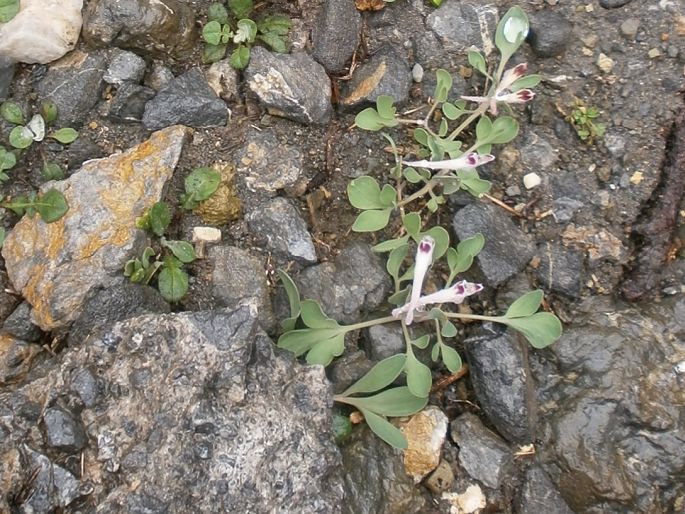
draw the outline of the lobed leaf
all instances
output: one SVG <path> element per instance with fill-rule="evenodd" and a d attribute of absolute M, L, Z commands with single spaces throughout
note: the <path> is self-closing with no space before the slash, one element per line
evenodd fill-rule
<path fill-rule="evenodd" d="M 533 347 L 539 349 L 544 348 L 550 345 L 560 338 L 562 333 L 562 326 L 560 321 L 556 316 L 551 313 L 545 312 L 537 312 L 531 316 L 518 318 L 501 318 L 501 322 L 504 323 L 522 333 Z"/>
<path fill-rule="evenodd" d="M 359 214 L 352 227 L 352 230 L 356 232 L 373 232 L 381 229 L 387 226 L 392 209 L 391 207 L 386 209 L 378 210 L 366 210 Z"/>
<path fill-rule="evenodd" d="M 345 397 L 345 402 L 361 409 L 365 409 L 381 415 L 394 417 L 399 416 L 409 416 L 423 409 L 427 403 L 427 397 L 417 397 L 411 393 L 408 387 L 403 386 L 390 389 L 369 397 Z"/>
<path fill-rule="evenodd" d="M 382 360 L 375 365 L 361 378 L 355 383 L 343 392 L 340 396 L 349 396 L 353 394 L 364 393 L 369 393 L 381 390 L 394 382 L 401 373 L 404 368 L 406 360 L 406 354 L 397 354 Z"/>
<path fill-rule="evenodd" d="M 504 316 L 509 319 L 513 318 L 526 317 L 533 315 L 539 308 L 543 298 L 543 294 L 542 290 L 535 290 L 525 294 L 516 300 L 508 309 Z"/>

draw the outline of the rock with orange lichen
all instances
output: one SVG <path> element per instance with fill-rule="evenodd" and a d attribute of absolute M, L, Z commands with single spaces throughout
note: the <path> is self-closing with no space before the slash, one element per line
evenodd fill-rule
<path fill-rule="evenodd" d="M 166 184 L 173 173 L 190 130 L 179 125 L 155 132 L 148 140 L 123 153 L 87 162 L 67 180 L 48 184 L 63 193 L 70 207 L 66 215 L 57 222 L 47 224 L 38 217 L 30 218 L 24 216 L 9 234 L 2 249 L 8 275 L 13 287 L 32 305 L 32 320 L 45 331 L 67 326 L 78 317 L 89 293 L 95 289 L 105 288 L 119 277 L 126 261 L 141 252 L 146 243 L 146 235 L 135 227 L 135 220 L 161 198 Z"/>
<path fill-rule="evenodd" d="M 386 95 L 393 97 L 396 104 L 402 104 L 407 100 L 412 81 L 411 71 L 406 62 L 406 58 L 394 50 L 378 52 L 367 62 L 358 67 L 354 73 L 351 80 L 343 86 L 341 104 L 346 107 L 352 108 L 375 103 L 379 96 Z"/>
<path fill-rule="evenodd" d="M 438 466 L 442 448 L 447 434 L 448 420 L 446 416 L 439 408 L 431 406 L 416 414 L 401 429 L 408 442 L 408 448 L 403 451 L 403 457 L 405 470 L 417 483 Z"/>

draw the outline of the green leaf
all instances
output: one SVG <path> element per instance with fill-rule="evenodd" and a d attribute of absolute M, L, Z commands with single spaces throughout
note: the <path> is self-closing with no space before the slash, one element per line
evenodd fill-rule
<path fill-rule="evenodd" d="M 381 229 L 387 226 L 392 209 L 391 208 L 380 210 L 367 210 L 362 212 L 357 218 L 352 226 L 352 230 L 356 232 L 373 232 Z"/>
<path fill-rule="evenodd" d="M 409 294 L 410 290 L 410 286 L 408 286 L 403 289 L 391 295 L 387 300 L 390 304 L 398 306 L 405 304 Z"/>
<path fill-rule="evenodd" d="M 475 197 L 479 197 L 483 194 L 488 192 L 491 186 L 490 182 L 482 179 L 478 176 L 478 172 L 474 169 L 468 169 L 466 170 L 457 170 L 457 176 L 461 181 L 462 187 Z"/>
<path fill-rule="evenodd" d="M 455 120 L 460 117 L 464 113 L 463 109 L 459 109 L 453 104 L 448 102 L 444 102 L 442 106 L 442 111 L 445 117 L 450 120 Z"/>
<path fill-rule="evenodd" d="M 164 299 L 170 302 L 177 302 L 188 292 L 188 275 L 180 268 L 173 266 L 165 266 L 160 273 L 158 277 L 158 287 L 161 294 Z"/>
<path fill-rule="evenodd" d="M 427 348 L 428 345 L 430 341 L 430 335 L 427 334 L 422 336 L 417 339 L 412 341 L 412 344 L 418 348 L 423 349 Z"/>
<path fill-rule="evenodd" d="M 407 379 L 407 386 L 412 395 L 421 398 L 426 398 L 429 394 L 432 384 L 432 378 L 430 369 L 422 363 L 411 353 L 408 353 L 405 368 Z"/>
<path fill-rule="evenodd" d="M 422 176 L 412 167 L 406 167 L 403 171 L 404 178 L 410 183 L 415 184 L 423 181 Z"/>
<path fill-rule="evenodd" d="M 58 164 L 51 162 L 45 162 L 42 169 L 42 175 L 43 179 L 47 181 L 54 180 L 60 180 L 64 179 L 64 172 Z M 2 169 L 2 166 L 0 162 L 0 169 Z"/>
<path fill-rule="evenodd" d="M 437 81 L 435 90 L 434 95 L 434 100 L 438 102 L 443 102 L 447 101 L 450 92 L 452 87 L 453 81 L 452 77 L 449 72 L 443 69 L 438 69 L 436 72 L 436 77 Z"/>
<path fill-rule="evenodd" d="M 387 118 L 382 116 L 373 108 L 369 107 L 361 111 L 355 118 L 355 123 L 360 129 L 371 131 L 377 131 L 385 127 L 391 128 L 397 126 L 399 123 L 394 116 Z"/>
<path fill-rule="evenodd" d="M 418 235 L 420 231 L 421 227 L 421 219 L 419 214 L 415 212 L 411 212 L 403 217 L 402 221 L 405 228 L 408 234 L 414 237 Z"/>
<path fill-rule="evenodd" d="M 339 328 L 338 323 L 324 314 L 319 304 L 315 300 L 307 299 L 301 302 L 301 317 L 306 326 L 310 328 L 317 329 Z"/>
<path fill-rule="evenodd" d="M 490 135 L 492 131 L 492 122 L 487 115 L 483 115 L 479 120 L 476 126 L 476 135 L 479 142 L 484 142 L 489 141 Z"/>
<path fill-rule="evenodd" d="M 263 33 L 273 33 L 282 36 L 286 36 L 289 32 L 293 22 L 287 16 L 279 15 L 271 15 L 263 18 L 257 22 L 258 30 Z"/>
<path fill-rule="evenodd" d="M 46 193 L 39 197 L 35 204 L 35 208 L 45 223 L 52 223 L 62 218 L 69 208 L 66 200 L 62 193 L 52 187 Z"/>
<path fill-rule="evenodd" d="M 162 245 L 168 248 L 173 254 L 177 259 L 183 263 L 189 263 L 195 260 L 196 256 L 193 246 L 189 243 L 185 241 L 171 241 L 163 239 L 162 241 Z"/>
<path fill-rule="evenodd" d="M 233 42 L 237 44 L 242 43 L 253 43 L 256 37 L 257 33 L 257 26 L 255 22 L 250 19 L 240 19 L 237 23 L 237 30 L 233 38 Z"/>
<path fill-rule="evenodd" d="M 143 267 L 144 268 L 148 268 L 150 265 L 150 259 L 155 256 L 155 253 L 154 249 L 148 246 L 144 250 L 140 261 Z"/>
<path fill-rule="evenodd" d="M 523 89 L 527 89 L 532 88 L 538 85 L 541 80 L 541 76 L 536 74 L 532 74 L 521 78 L 517 80 L 511 85 L 509 89 L 514 92 Z"/>
<path fill-rule="evenodd" d="M 355 407 L 372 411 L 381 415 L 394 417 L 399 416 L 409 416 L 419 411 L 424 408 L 427 402 L 427 397 L 417 397 L 411 393 L 408 387 L 397 387 L 382 392 L 372 396 L 363 398 L 355 397 L 346 397 L 345 402 L 355 406 Z"/>
<path fill-rule="evenodd" d="M 150 209 L 148 213 L 148 217 L 150 229 L 156 235 L 161 237 L 171 222 L 171 212 L 167 202 L 156 202 Z"/>
<path fill-rule="evenodd" d="M 396 280 L 398 279 L 400 269 L 408 252 L 409 246 L 408 244 L 405 244 L 392 250 L 390 253 L 386 264 L 386 268 L 389 274 Z"/>
<path fill-rule="evenodd" d="M 450 249 L 447 256 L 450 273 L 453 275 L 467 271 L 472 265 L 473 259 L 483 248 L 485 240 L 482 234 L 477 234 L 469 238 L 465 239 L 458 244 L 456 250 Z"/>
<path fill-rule="evenodd" d="M 217 189 L 221 180 L 221 176 L 219 172 L 211 168 L 205 167 L 201 167 L 194 170 L 185 178 L 184 184 L 186 193 L 193 196 L 194 200 L 199 201 L 203 201 L 209 198 Z"/>
<path fill-rule="evenodd" d="M 54 139 L 63 144 L 67 144 L 71 143 L 78 138 L 78 133 L 75 129 L 66 127 L 58 130 L 52 133 L 47 136 Z"/>
<path fill-rule="evenodd" d="M 418 242 L 423 236 L 428 235 L 434 239 L 435 243 L 433 254 L 433 262 L 434 262 L 445 254 L 449 246 L 449 233 L 442 227 L 436 226 L 425 232 L 421 233 L 419 237 L 414 239 Z"/>
<path fill-rule="evenodd" d="M 203 50 L 202 59 L 202 63 L 211 63 L 216 62 L 224 58 L 227 50 L 227 45 L 223 44 L 224 45 L 206 45 Z"/>
<path fill-rule="evenodd" d="M 334 358 L 340 355 L 344 352 L 344 345 L 345 333 L 343 332 L 318 342 L 312 348 L 308 353 L 306 357 L 306 362 L 312 365 L 319 364 L 326 367 Z"/>
<path fill-rule="evenodd" d="M 3 245 L 6 237 L 6 231 L 4 227 L 0 227 L 0 249 Z"/>
<path fill-rule="evenodd" d="M 364 393 L 369 393 L 381 390 L 391 384 L 400 374 L 404 368 L 406 358 L 406 354 L 397 354 L 382 360 L 375 365 L 360 379 L 341 394 L 341 396 L 349 396 L 353 394 Z"/>
<path fill-rule="evenodd" d="M 431 351 L 431 358 L 433 362 L 437 362 L 437 361 L 440 356 L 441 347 L 446 346 L 438 342 L 436 342 Z"/>
<path fill-rule="evenodd" d="M 58 109 L 55 103 L 51 100 L 44 100 L 41 104 L 40 109 L 40 113 L 44 119 L 45 123 L 49 125 L 55 121 L 58 115 Z"/>
<path fill-rule="evenodd" d="M 478 51 L 474 50 L 469 50 L 468 55 L 468 60 L 471 66 L 482 74 L 487 75 L 487 69 L 486 62 L 483 56 Z"/>
<path fill-rule="evenodd" d="M 20 9 L 20 0 L 0 0 L 0 23 L 6 23 L 16 16 Z"/>
<path fill-rule="evenodd" d="M 429 136 L 428 132 L 425 129 L 421 128 L 416 128 L 413 133 L 414 137 L 417 142 L 423 146 L 428 146 L 428 142 Z"/>
<path fill-rule="evenodd" d="M 18 103 L 11 101 L 6 101 L 0 105 L 0 116 L 9 122 L 16 125 L 20 125 L 24 123 L 24 119 L 21 107 Z"/>
<path fill-rule="evenodd" d="M 396 114 L 396 110 L 393 104 L 394 101 L 392 97 L 385 95 L 380 95 L 376 102 L 378 115 L 382 118 L 387 119 L 394 119 Z"/>
<path fill-rule="evenodd" d="M 244 18 L 249 15 L 253 8 L 253 0 L 228 0 L 228 4 L 229 8 L 233 13 L 235 17 L 239 19 Z"/>
<path fill-rule="evenodd" d="M 543 290 L 535 290 L 525 294 L 516 300 L 508 309 L 504 316 L 507 318 L 512 318 L 527 317 L 532 315 L 537 312 L 541 304 L 543 297 Z"/>
<path fill-rule="evenodd" d="M 456 327 L 451 321 L 448 321 L 442 324 L 441 335 L 446 338 L 450 338 L 455 337 L 458 333 L 458 331 Z"/>
<path fill-rule="evenodd" d="M 293 353 L 299 357 L 319 343 L 338 336 L 341 332 L 341 328 L 315 329 L 303 329 L 291 330 L 281 335 L 278 340 L 278 347 L 285 349 Z"/>
<path fill-rule="evenodd" d="M 381 190 L 379 184 L 373 177 L 367 176 L 363 176 L 353 180 L 348 184 L 347 191 L 349 200 L 352 205 L 358 209 L 364 210 L 373 209 L 380 209 L 386 206 L 381 202 Z"/>
<path fill-rule="evenodd" d="M 217 21 L 210 21 L 202 28 L 202 37 L 204 41 L 211 45 L 218 45 L 221 43 L 222 29 L 222 24 Z"/>
<path fill-rule="evenodd" d="M 395 188 L 389 184 L 385 184 L 383 187 L 379 196 L 380 203 L 385 207 L 393 207 L 396 201 L 397 197 L 397 192 Z"/>
<path fill-rule="evenodd" d="M 301 310 L 300 294 L 296 284 L 292 279 L 285 271 L 278 269 L 277 273 L 285 290 L 288 297 L 290 309 L 290 316 L 293 318 L 299 318 Z"/>
<path fill-rule="evenodd" d="M 28 148 L 33 142 L 33 133 L 27 127 L 23 126 L 16 126 L 11 130 L 9 137 L 9 141 L 12 146 L 16 148 L 23 149 Z"/>
<path fill-rule="evenodd" d="M 274 32 L 266 32 L 258 35 L 257 38 L 262 41 L 274 51 L 278 53 L 287 53 L 288 50 L 287 43 L 284 37 Z"/>
<path fill-rule="evenodd" d="M 404 237 L 384 241 L 372 247 L 373 252 L 382 253 L 390 251 L 404 244 L 408 241 L 409 237 L 408 235 L 402 236 Z"/>
<path fill-rule="evenodd" d="M 377 436 L 388 444 L 398 449 L 406 449 L 408 445 L 407 441 L 402 432 L 384 418 L 368 410 L 360 408 L 360 409 L 369 427 Z"/>
<path fill-rule="evenodd" d="M 221 2 L 215 2 L 209 5 L 207 17 L 210 22 L 215 21 L 222 25 L 227 23 L 229 18 L 229 14 L 227 9 Z"/>
<path fill-rule="evenodd" d="M 11 152 L 7 151 L 4 147 L 0 146 L 0 172 L 13 168 L 16 164 L 16 156 Z"/>
<path fill-rule="evenodd" d="M 496 119 L 492 125 L 492 130 L 489 137 L 488 142 L 496 144 L 504 144 L 509 142 L 515 138 L 518 133 L 519 127 L 518 122 L 513 118 L 509 116 L 503 116 Z"/>
<path fill-rule="evenodd" d="M 444 344 L 442 344 L 440 348 L 441 349 L 442 357 L 443 362 L 448 369 L 451 373 L 455 373 L 461 369 L 462 365 L 462 361 L 460 356 L 457 351 L 450 347 Z"/>
<path fill-rule="evenodd" d="M 246 68 L 249 63 L 250 57 L 250 51 L 249 47 L 241 45 L 235 48 L 230 57 L 230 62 L 231 66 L 235 69 L 242 69 Z"/>
<path fill-rule="evenodd" d="M 539 349 L 547 347 L 561 337 L 562 331 L 562 325 L 558 318 L 553 314 L 546 312 L 539 312 L 528 317 L 508 319 L 510 318 L 500 318 L 500 321 L 517 330 L 523 334 L 532 346 Z"/>
<path fill-rule="evenodd" d="M 349 418 L 349 416 L 345 416 L 335 411 L 332 416 L 332 421 L 331 426 L 334 437 L 336 444 L 342 444 L 351 435 L 352 429 L 352 424 Z"/>
<path fill-rule="evenodd" d="M 529 26 L 527 17 L 523 10 L 518 6 L 514 6 L 503 16 L 498 25 L 495 36 L 495 43 L 502 55 L 502 59 L 506 62 L 522 44 L 528 34 Z"/>

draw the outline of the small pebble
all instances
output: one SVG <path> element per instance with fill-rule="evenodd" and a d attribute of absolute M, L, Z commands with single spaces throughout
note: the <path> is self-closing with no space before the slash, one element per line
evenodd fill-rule
<path fill-rule="evenodd" d="M 636 37 L 640 23 L 640 20 L 635 18 L 629 18 L 622 23 L 620 27 L 621 32 L 625 37 L 629 39 L 633 39 Z"/>
<path fill-rule="evenodd" d="M 661 55 L 661 51 L 657 48 L 653 48 L 649 50 L 648 55 L 650 59 L 653 59 L 660 56 Z"/>
<path fill-rule="evenodd" d="M 198 226 L 193 227 L 193 234 L 192 239 L 195 243 L 201 241 L 207 243 L 217 243 L 221 241 L 222 234 L 220 230 L 214 227 Z"/>
<path fill-rule="evenodd" d="M 613 68 L 615 63 L 613 60 L 603 53 L 600 53 L 597 59 L 596 63 L 602 72 L 606 73 L 610 73 Z"/>
<path fill-rule="evenodd" d="M 523 182 L 525 187 L 529 190 L 534 188 L 541 184 L 541 177 L 537 173 L 533 172 L 526 174 L 523 178 Z"/>
<path fill-rule="evenodd" d="M 418 83 L 422 82 L 423 77 L 424 73 L 423 67 L 418 63 L 417 63 L 413 66 L 412 71 L 412 77 L 414 81 Z"/>
<path fill-rule="evenodd" d="M 510 197 L 514 197 L 519 195 L 522 193 L 521 192 L 520 188 L 516 185 L 511 185 L 513 186 L 509 186 L 506 190 L 506 195 Z"/>

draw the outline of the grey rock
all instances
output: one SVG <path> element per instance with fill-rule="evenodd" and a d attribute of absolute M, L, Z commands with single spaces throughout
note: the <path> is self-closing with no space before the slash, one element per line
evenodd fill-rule
<path fill-rule="evenodd" d="M 325 0 L 313 29 L 312 38 L 314 59 L 323 65 L 327 72 L 336 73 L 344 70 L 346 64 L 351 58 L 358 45 L 362 24 L 361 14 L 356 8 L 354 0 Z"/>
<path fill-rule="evenodd" d="M 479 418 L 472 414 L 468 413 L 460 416 L 450 424 L 450 432 L 452 439 L 459 447 L 459 453 L 458 460 L 461 467 L 472 477 L 491 489 L 498 489 L 512 471 L 513 463 L 510 450 L 505 443 L 483 425 Z"/>
<path fill-rule="evenodd" d="M 114 52 L 103 78 L 108 84 L 120 85 L 125 82 L 129 82 L 140 83 L 145 75 L 146 63 L 144 59 L 133 52 L 119 50 Z"/>
<path fill-rule="evenodd" d="M 208 260 L 214 264 L 212 275 L 212 294 L 217 303 L 217 307 L 225 307 L 233 310 L 242 305 L 250 306 L 256 310 L 260 323 L 265 330 L 271 330 L 275 328 L 276 322 L 273 312 L 263 260 L 247 250 L 231 246 L 215 246 L 210 248 L 207 256 Z"/>
<path fill-rule="evenodd" d="M 153 89 L 133 83 L 127 82 L 119 87 L 109 109 L 109 116 L 118 121 L 127 122 L 138 122 L 142 121 L 146 105 L 156 94 Z"/>
<path fill-rule="evenodd" d="M 229 312 L 218 311 L 144 316 L 118 323 L 100 337 L 90 338 L 87 344 L 62 352 L 60 366 L 15 393 L 0 393 L 0 411 L 12 434 L 0 442 L 0 470 L 3 476 L 17 477 L 9 491 L 16 495 L 33 471 L 8 458 L 19 444 L 36 445 L 29 423 L 18 415 L 22 397 L 44 402 L 48 395 L 59 397 L 72 394 L 67 379 L 71 370 L 93 366 L 107 393 L 98 396 L 95 405 L 81 411 L 84 426 L 88 426 L 90 443 L 83 457 L 89 480 L 95 486 L 89 499 L 102 512 L 213 512 L 219 504 L 224 512 L 271 513 L 275 504 L 285 512 L 320 513 L 339 513 L 343 502 L 343 482 L 340 472 L 340 455 L 331 435 L 330 390 L 322 368 L 297 364 L 290 354 L 280 351 L 260 330 L 254 312 L 245 307 Z M 132 492 L 129 483 L 140 485 Z M 114 472 L 120 480 L 111 480 Z M 28 486 L 27 497 L 34 491 Z"/>
<path fill-rule="evenodd" d="M 572 32 L 572 26 L 570 22 L 564 15 L 557 11 L 544 10 L 537 13 L 531 17 L 530 22 L 529 42 L 533 50 L 538 57 L 554 57 L 563 53 L 571 38 Z"/>
<path fill-rule="evenodd" d="M 222 100 L 229 102 L 239 100 L 239 71 L 233 68 L 230 63 L 230 59 L 225 59 L 212 64 L 206 73 L 206 78 L 209 85 Z"/>
<path fill-rule="evenodd" d="M 161 58 L 168 57 L 186 57 L 198 44 L 195 26 L 195 13 L 190 5 L 179 0 L 93 0 L 85 7 L 82 35 L 87 44 L 97 47 L 108 47 L 113 46 L 140 51 L 144 54 Z"/>
<path fill-rule="evenodd" d="M 279 190 L 290 187 L 297 183 L 303 173 L 303 155 L 298 147 L 286 141 L 280 141 L 271 130 L 248 132 L 245 138 L 245 144 L 236 152 L 237 170 L 237 182 L 244 188 L 250 191 L 273 195 Z"/>
<path fill-rule="evenodd" d="M 359 379 L 371 369 L 374 363 L 368 359 L 364 351 L 358 351 L 354 352 L 348 352 L 333 361 L 330 370 L 330 375 L 335 393 L 340 393 Z"/>
<path fill-rule="evenodd" d="M 91 139 L 88 135 L 81 133 L 77 139 L 68 146 L 68 170 L 78 170 L 86 160 L 100 158 L 104 156 L 104 150 Z"/>
<path fill-rule="evenodd" d="M 511 331 L 504 333 L 486 331 L 486 334 L 472 337 L 466 340 L 466 355 L 470 368 L 470 378 L 477 399 L 483 411 L 501 435 L 510 442 L 527 443 L 535 439 L 536 413 L 537 406 L 534 395 L 532 377 L 528 366 L 526 348 Z"/>
<path fill-rule="evenodd" d="M 561 223 L 565 223 L 571 221 L 574 215 L 586 205 L 583 202 L 572 198 L 564 197 L 554 199 L 553 204 L 553 216 L 556 222 Z"/>
<path fill-rule="evenodd" d="M 627 145 L 626 138 L 622 135 L 610 129 L 603 137 L 603 143 L 613 158 L 617 159 L 621 159 L 626 153 L 626 149 Z"/>
<path fill-rule="evenodd" d="M 158 92 L 156 96 L 146 104 L 142 122 L 149 130 L 155 130 L 177 124 L 181 124 L 193 127 L 225 126 L 228 120 L 228 109 L 226 105 L 209 86 L 200 68 L 193 68 L 184 74 L 172 80 Z"/>
<path fill-rule="evenodd" d="M 69 211 L 57 223 L 45 224 L 37 218 L 24 217 L 17 223 L 6 239 L 2 249 L 8 275 L 13 285 L 33 307 L 32 320 L 45 331 L 67 326 L 81 314 L 85 301 L 94 290 L 111 286 L 121 280 L 121 272 L 127 260 L 141 253 L 146 244 L 146 235 L 135 227 L 135 220 L 160 199 L 167 181 L 172 175 L 189 131 L 186 127 L 172 127 L 153 134 L 147 141 L 120 154 L 84 163 L 81 169 L 65 180 L 47 184 L 63 193 L 70 207 Z"/>
<path fill-rule="evenodd" d="M 498 285 L 510 278 L 525 267 L 535 253 L 535 247 L 532 238 L 520 230 L 502 210 L 494 206 L 483 203 L 473 203 L 459 210 L 453 218 L 453 228 L 460 241 L 481 232 L 485 238 L 485 246 L 477 258 L 479 266 L 485 276 L 486 282 L 492 286 Z"/>
<path fill-rule="evenodd" d="M 159 61 L 154 61 L 150 70 L 145 78 L 144 84 L 149 87 L 157 91 L 158 91 L 165 87 L 170 81 L 174 79 L 174 74 L 170 69 Z"/>
<path fill-rule="evenodd" d="M 370 358 L 375 361 L 379 361 L 396 354 L 404 351 L 406 345 L 400 324 L 384 324 L 370 327 L 366 332 L 367 347 L 367 351 Z"/>
<path fill-rule="evenodd" d="M 84 304 L 81 314 L 74 322 L 70 328 L 67 340 L 71 347 L 82 344 L 88 337 L 96 332 L 100 333 L 116 322 L 131 318 L 139 315 L 151 313 L 164 313 L 169 312 L 169 305 L 156 289 L 145 285 L 133 284 L 122 277 L 106 287 L 93 292 Z"/>
<path fill-rule="evenodd" d="M 621 7 L 628 4 L 632 0 L 599 0 L 599 3 L 601 7 L 608 9 Z"/>
<path fill-rule="evenodd" d="M 289 54 L 274 54 L 261 47 L 254 47 L 251 52 L 250 62 L 245 72 L 248 87 L 272 113 L 305 124 L 326 124 L 332 116 L 331 94 L 331 83 L 323 67 L 305 53 Z"/>
<path fill-rule="evenodd" d="M 581 252 L 563 246 L 557 243 L 548 243 L 539 246 L 538 251 L 541 260 L 536 272 L 538 279 L 546 289 L 575 298 L 579 297 L 584 278 L 583 260 Z"/>
<path fill-rule="evenodd" d="M 31 307 L 27 302 L 22 302 L 5 321 L 2 326 L 2 332 L 9 334 L 17 338 L 30 342 L 36 342 L 42 337 L 43 333 L 40 328 L 33 324 L 30 317 Z"/>
<path fill-rule="evenodd" d="M 346 499 L 342 506 L 342 514 L 396 514 L 425 512 L 426 502 L 420 491 L 405 471 L 401 453 L 386 444 L 365 428 L 354 430 L 351 439 L 341 448 L 345 485 Z"/>
<path fill-rule="evenodd" d="M 71 375 L 70 386 L 70 390 L 78 396 L 81 401 L 87 408 L 91 408 L 95 406 L 98 399 L 99 389 L 97 379 L 91 370 L 86 367 L 82 367 L 73 371 Z"/>
<path fill-rule="evenodd" d="M 0 385 L 5 386 L 25 379 L 31 367 L 33 358 L 42 350 L 39 345 L 30 343 L 16 338 L 7 334 L 0 334 Z"/>
<path fill-rule="evenodd" d="M 80 127 L 86 118 L 88 113 L 98 102 L 104 83 L 103 78 L 106 68 L 106 59 L 104 53 L 96 52 L 88 54 L 78 51 L 74 51 L 63 59 L 51 65 L 46 75 L 37 85 L 37 90 L 41 99 L 50 99 L 54 101 L 58 109 L 58 119 L 60 124 L 65 126 Z"/>
<path fill-rule="evenodd" d="M 635 39 L 640 25 L 640 20 L 636 18 L 628 18 L 621 23 L 620 30 L 623 36 L 630 40 Z"/>
<path fill-rule="evenodd" d="M 13 79 L 15 71 L 15 64 L 7 60 L 0 58 L 0 101 L 5 100 L 9 95 L 9 88 Z"/>
<path fill-rule="evenodd" d="M 441 6 L 429 15 L 426 22 L 428 28 L 432 30 L 439 37 L 443 43 L 445 50 L 452 52 L 464 53 L 473 45 L 488 54 L 494 49 L 493 44 L 498 18 L 498 14 L 496 6 L 488 4 L 482 4 L 474 2 L 462 2 L 458 0 L 445 0 Z"/>
<path fill-rule="evenodd" d="M 250 231 L 254 237 L 268 249 L 276 253 L 279 258 L 287 261 L 293 259 L 303 263 L 313 263 L 317 261 L 316 252 L 305 222 L 296 207 L 288 199 L 278 197 L 271 200 L 264 206 L 247 213 L 246 218 Z"/>
<path fill-rule="evenodd" d="M 74 500 L 82 496 L 80 483 L 73 474 L 62 467 L 52 462 L 44 455 L 34 451 L 26 446 L 22 446 L 19 453 L 26 462 L 29 469 L 38 471 L 31 483 L 33 492 L 26 500 L 23 506 L 22 512 L 47 513 L 69 506 Z"/>
<path fill-rule="evenodd" d="M 411 69 L 407 63 L 407 59 L 394 50 L 384 50 L 373 55 L 370 60 L 358 67 L 355 71 L 351 80 L 344 85 L 342 92 L 341 104 L 348 108 L 355 108 L 362 105 L 374 103 L 380 95 L 387 95 L 392 97 L 397 105 L 407 101 L 412 81 Z"/>
<path fill-rule="evenodd" d="M 46 440 L 48 446 L 66 453 L 74 453 L 84 448 L 87 443 L 87 438 L 83 427 L 79 419 L 71 413 L 59 407 L 49 407 L 45 412 L 43 416 L 43 420 L 45 428 Z"/>
<path fill-rule="evenodd" d="M 369 246 L 363 243 L 355 242 L 345 248 L 333 262 L 327 262 L 307 268 L 294 278 L 303 297 L 312 298 L 318 301 L 326 314 L 342 323 L 353 323 L 359 320 L 362 310 L 371 311 L 384 303 L 390 289 L 389 278 L 378 256 L 372 252 Z"/>
<path fill-rule="evenodd" d="M 558 159 L 558 157 L 552 145 L 544 139 L 533 132 L 529 132 L 526 140 L 526 144 L 520 150 L 522 162 L 528 171 L 536 171 L 536 172 L 548 170 L 552 168 Z"/>
<path fill-rule="evenodd" d="M 524 483 L 519 492 L 519 496 L 516 503 L 516 512 L 519 514 L 540 513 L 551 514 L 573 514 L 561 495 L 554 485 L 544 469 L 538 465 L 533 465 L 526 471 Z"/>

